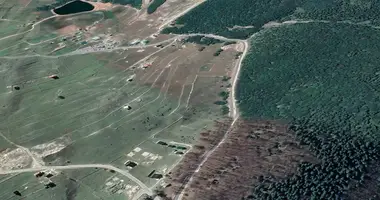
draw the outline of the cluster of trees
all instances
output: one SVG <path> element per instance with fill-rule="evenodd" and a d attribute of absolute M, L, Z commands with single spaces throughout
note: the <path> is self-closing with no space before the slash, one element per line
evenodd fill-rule
<path fill-rule="evenodd" d="M 191 36 L 187 38 L 183 41 L 189 43 L 194 43 L 203 45 L 207 45 L 207 46 L 220 43 L 223 43 L 223 41 L 213 38 L 202 36 Z"/>
<path fill-rule="evenodd" d="M 155 189 L 154 188 L 153 195 L 151 196 L 146 196 L 145 195 L 144 200 L 152 200 L 156 199 L 157 196 L 159 198 L 157 199 L 166 200 L 172 200 L 172 198 L 168 197 L 164 190 L 164 188 L 160 187 Z"/>
<path fill-rule="evenodd" d="M 221 107 L 221 111 L 223 115 L 225 115 L 229 113 L 229 107 L 227 105 L 227 100 L 229 96 L 229 92 L 227 91 L 223 91 L 218 94 L 222 99 L 222 100 L 215 101 L 214 104 L 222 106 Z M 227 77 L 223 77 L 222 81 L 227 81 L 230 79 Z"/>
<path fill-rule="evenodd" d="M 251 52 L 244 61 L 237 91 L 239 106 L 243 116 L 247 118 L 258 118 L 287 120 L 293 125 L 289 127 L 296 135 L 299 141 L 310 149 L 320 160 L 319 164 L 304 163 L 300 166 L 298 172 L 282 181 L 270 181 L 266 179 L 253 191 L 252 199 L 340 199 L 345 197 L 347 191 L 356 187 L 360 187 L 366 178 L 366 173 L 373 163 L 379 160 L 380 138 L 380 91 L 378 87 L 380 83 L 380 58 L 378 54 L 380 47 L 380 31 L 369 27 L 344 24 L 316 24 L 312 23 L 287 26 L 268 30 L 257 35 L 253 41 Z"/>
<path fill-rule="evenodd" d="M 158 8 L 159 7 L 167 1 L 165 0 L 155 0 L 151 3 L 150 3 L 147 9 L 147 13 L 150 14 L 154 13 Z"/>
<path fill-rule="evenodd" d="M 223 48 L 222 50 L 221 48 L 217 50 L 213 55 L 214 57 L 215 55 L 215 57 L 220 55 L 221 52 L 223 52 Z"/>
<path fill-rule="evenodd" d="M 254 199 L 303 199 L 307 197 L 313 199 L 339 199 L 344 198 L 345 192 L 351 189 L 361 186 L 366 178 L 365 174 L 371 164 L 379 159 L 379 145 L 378 141 L 370 141 L 363 135 L 350 133 L 319 124 L 311 124 L 306 120 L 298 120 L 289 128 L 297 134 L 297 136 L 301 142 L 309 147 L 322 162 L 318 164 L 302 163 L 299 167 L 297 173 L 280 182 L 263 181 L 260 185 L 256 187 L 253 195 Z"/>

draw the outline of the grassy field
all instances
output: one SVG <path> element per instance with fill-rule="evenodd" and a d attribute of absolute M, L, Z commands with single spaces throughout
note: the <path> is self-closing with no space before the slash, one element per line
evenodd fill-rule
<path fill-rule="evenodd" d="M 134 24 L 134 8 L 120 7 L 106 11 L 98 11 L 61 17 L 49 15 L 39 7 L 43 4 L 39 1 L 16 3 L 20 15 L 1 12 L 9 20 L 21 20 L 9 27 L 10 21 L 1 21 L 0 27 L 5 27 L 0 34 L 0 89 L 0 171 L 13 169 L 34 167 L 38 164 L 49 166 L 60 166 L 84 164 L 108 164 L 129 173 L 150 188 L 163 183 L 159 179 L 147 177 L 154 169 L 157 174 L 165 175 L 175 166 L 196 140 L 200 131 L 213 128 L 214 120 L 226 117 L 220 111 L 220 106 L 214 104 L 226 82 L 222 81 L 223 76 L 227 76 L 235 60 L 225 59 L 236 54 L 234 49 L 223 52 L 224 56 L 216 57 L 212 55 L 223 43 L 209 45 L 188 43 L 171 39 L 167 36 L 160 36 L 156 39 L 148 37 L 157 30 L 144 25 L 150 18 Z M 103 169 L 90 168 L 86 169 L 57 170 L 51 180 L 58 186 L 44 190 L 43 182 L 49 179 L 37 179 L 30 173 L 3 175 L 0 184 L 12 183 L 3 187 L 0 199 L 18 199 L 13 193 L 16 189 L 24 196 L 33 199 L 131 199 L 141 188 L 133 181 L 119 173 L 114 173 Z M 129 43 L 136 38 L 140 39 L 147 38 L 153 45 L 149 47 L 135 48 Z M 124 165 L 128 161 L 134 162 L 138 165 L 131 169 Z M 121 189 L 115 191 L 109 187 L 116 184 L 121 185 Z M 153 44 L 167 39 L 161 48 Z M 207 65 L 211 66 L 208 71 L 201 71 L 200 67 Z M 156 144 L 162 140 L 169 145 Z M 127 30 L 129 22 L 133 28 Z M 156 15 L 162 15 L 166 13 L 161 11 Z"/>
<path fill-rule="evenodd" d="M 126 196 L 130 198 L 137 192 L 136 188 L 136 184 L 127 178 L 101 169 L 82 169 L 80 170 L 68 170 L 55 175 L 49 179 L 44 177 L 38 178 L 34 177 L 33 173 L 26 173 L 4 176 L 1 177 L 0 184 L 3 189 L 0 196 L 3 199 L 11 200 L 20 198 L 13 194 L 13 191 L 19 191 L 24 198 L 37 199 L 71 199 L 75 198 L 86 199 L 103 199 L 120 200 L 125 199 Z M 115 188 L 119 187 L 124 192 L 117 193 L 118 190 L 114 191 L 107 186 L 107 182 L 109 185 L 114 184 L 119 184 Z M 56 182 L 56 187 L 47 189 L 45 189 L 45 184 L 50 181 Z"/>

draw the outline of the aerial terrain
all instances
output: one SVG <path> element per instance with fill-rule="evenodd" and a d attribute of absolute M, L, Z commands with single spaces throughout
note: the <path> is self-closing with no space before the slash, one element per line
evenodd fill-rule
<path fill-rule="evenodd" d="M 380 90 L 380 2 L 373 0 L 233 0 L 107 0 L 101 1 L 73 0 L 1 0 L 0 8 L 0 199 L 10 200 L 23 199 L 43 200 L 54 199 L 81 200 L 85 199 L 118 200 L 170 199 L 181 200 L 311 199 L 380 199 L 380 162 Z"/>

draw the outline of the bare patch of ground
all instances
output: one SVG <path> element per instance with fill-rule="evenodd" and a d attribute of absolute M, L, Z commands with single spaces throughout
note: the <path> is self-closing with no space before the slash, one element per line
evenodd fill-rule
<path fill-rule="evenodd" d="M 270 22 L 269 22 L 263 25 L 263 28 L 268 28 L 277 27 L 282 25 L 282 23 L 273 21 L 272 21 Z"/>
<path fill-rule="evenodd" d="M 69 25 L 67 26 L 66 26 L 57 30 L 58 33 L 62 35 L 72 35 L 76 33 L 78 30 L 80 28 L 75 25 Z"/>
<path fill-rule="evenodd" d="M 226 120 L 228 121 L 216 122 L 216 129 L 212 131 L 211 130 L 201 133 L 198 144 L 195 145 L 190 152 L 188 152 L 179 164 L 170 172 L 166 176 L 166 181 L 170 186 L 165 189 L 165 193 L 173 197 L 180 194 L 189 179 L 196 169 L 198 165 L 202 160 L 206 153 L 211 150 L 214 146 L 218 144 L 221 139 L 222 139 L 224 134 L 228 129 L 231 122 L 230 120 Z"/>
<path fill-rule="evenodd" d="M 244 43 L 237 43 L 239 44 L 235 44 L 235 50 L 239 52 L 243 52 L 245 47 L 244 48 Z"/>
<path fill-rule="evenodd" d="M 299 163 L 303 161 L 316 163 L 318 161 L 313 157 L 309 151 L 305 149 L 297 143 L 293 134 L 287 131 L 286 125 L 277 122 L 269 121 L 239 121 L 224 143 L 210 156 L 198 173 L 196 173 L 189 187 L 185 192 L 184 199 L 193 199 L 202 200 L 216 199 L 221 200 L 240 199 L 248 195 L 252 190 L 252 186 L 259 183 L 259 180 L 265 177 L 270 177 L 275 179 L 279 179 L 283 178 L 287 175 L 295 172 Z M 172 197 L 178 194 L 182 188 L 179 185 L 183 184 L 193 168 L 196 168 L 202 153 L 206 150 L 202 149 L 198 153 L 193 152 L 186 156 L 183 162 L 170 175 L 172 186 L 167 188 L 168 192 Z M 220 136 L 225 132 L 226 126 L 224 125 L 215 133 L 208 133 L 208 137 Z M 215 144 L 210 141 L 210 145 Z"/>
<path fill-rule="evenodd" d="M 50 143 L 48 143 L 40 144 L 33 147 L 30 150 L 32 153 L 34 155 L 41 159 L 46 156 L 54 154 L 60 151 L 66 147 L 70 142 L 70 139 L 68 138 L 60 138 Z"/>
<path fill-rule="evenodd" d="M 240 26 L 236 25 L 231 28 L 228 28 L 228 30 L 233 31 L 231 30 L 241 29 L 245 29 L 254 28 L 254 26 Z"/>
<path fill-rule="evenodd" d="M 32 159 L 22 148 L 17 148 L 15 149 L 5 149 L 7 150 L 1 152 L 0 155 L 0 170 L 4 170 L 4 171 L 27 167 L 31 165 L 33 160 Z"/>
<path fill-rule="evenodd" d="M 113 8 L 114 6 L 113 4 L 109 3 L 96 2 L 88 1 L 83 1 L 91 4 L 94 6 L 94 11 L 103 10 L 109 10 Z"/>

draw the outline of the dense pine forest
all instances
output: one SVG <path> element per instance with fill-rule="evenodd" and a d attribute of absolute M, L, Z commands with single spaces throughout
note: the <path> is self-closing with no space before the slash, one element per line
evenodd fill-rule
<path fill-rule="evenodd" d="M 279 27 L 264 31 L 252 39 L 252 47 L 250 55 L 245 59 L 237 91 L 239 100 L 240 110 L 245 118 L 289 120 L 290 128 L 296 135 L 301 144 L 306 145 L 322 162 L 318 164 L 302 163 L 298 173 L 281 182 L 264 181 L 255 191 L 254 199 L 301 199 L 307 197 L 327 199 L 335 199 L 343 197 L 349 189 L 362 186 L 366 178 L 371 178 L 365 176 L 371 165 L 379 159 L 380 131 L 380 91 L 378 87 L 380 83 L 380 43 L 375 41 L 380 41 L 380 31 L 371 27 L 358 25 L 327 23 L 311 23 Z"/>
<path fill-rule="evenodd" d="M 271 21 L 282 21 L 294 19 L 313 20 L 326 20 L 341 21 L 348 20 L 357 22 L 360 21 L 373 20 L 374 23 L 380 19 L 380 1 L 372 0 L 279 0 L 236 0 L 232 1 L 218 0 L 208 0 L 202 4 L 177 20 L 176 24 L 182 26 L 174 26 L 163 30 L 163 33 L 211 33 L 227 37 L 244 39 L 249 37 L 254 33 L 260 31 L 263 25 Z"/>

